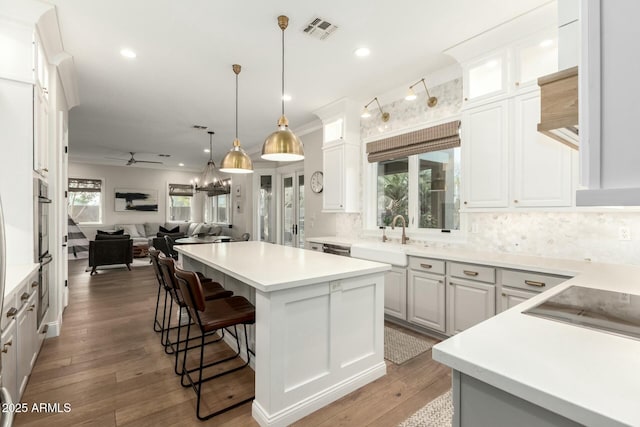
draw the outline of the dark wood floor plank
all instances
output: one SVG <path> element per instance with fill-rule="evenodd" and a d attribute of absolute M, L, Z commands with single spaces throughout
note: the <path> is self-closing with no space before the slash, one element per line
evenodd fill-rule
<path fill-rule="evenodd" d="M 251 404 L 244 405 L 207 422 L 199 422 L 195 415 L 195 394 L 191 388 L 183 388 L 173 370 L 174 356 L 165 354 L 158 333 L 153 332 L 152 325 L 157 293 L 157 283 L 151 267 L 138 267 L 131 270 L 106 270 L 93 277 L 84 271 L 87 262 L 70 262 L 69 278 L 70 303 L 64 314 L 61 336 L 46 340 L 26 389 L 22 402 L 50 402 L 71 403 L 71 413 L 52 414 L 34 413 L 20 414 L 15 421 L 15 426 L 42 426 L 51 427 L 76 425 L 99 426 L 195 426 L 211 425 L 230 427 L 245 427 L 258 426 L 251 416 Z M 450 385 L 450 370 L 432 360 L 430 350 L 402 365 L 387 364 L 387 375 L 297 422 L 295 426 L 395 426 L 431 400 L 446 391 Z M 205 409 L 214 408 L 231 399 L 239 399 L 252 393 L 255 378 L 252 370 L 248 369 L 207 383 L 203 389 Z M 225 344 L 207 345 L 206 360 L 213 360 L 233 352 Z M 195 366 L 197 351 L 188 356 L 188 366 Z M 225 366 L 208 369 L 209 375 Z"/>

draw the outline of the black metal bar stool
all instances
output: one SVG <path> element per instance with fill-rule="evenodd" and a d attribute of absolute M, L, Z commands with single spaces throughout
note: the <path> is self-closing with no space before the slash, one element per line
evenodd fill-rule
<path fill-rule="evenodd" d="M 179 309 L 178 316 L 181 318 L 183 310 L 186 306 L 183 296 L 175 279 L 175 261 L 171 258 L 160 255 L 158 258 L 160 269 L 164 281 L 171 297 L 171 301 L 176 304 Z M 179 375 L 178 364 L 178 358 L 179 352 L 183 351 L 187 348 L 180 349 L 181 343 L 188 347 L 188 339 L 180 340 L 181 330 L 181 323 L 172 328 L 171 322 L 173 311 L 173 304 L 169 304 L 169 313 L 167 317 L 166 328 L 163 329 L 164 333 L 161 339 L 167 354 L 175 353 L 175 360 L 174 367 L 175 373 Z M 234 292 L 226 290 L 218 283 L 206 278 L 199 273 L 194 273 L 201 279 L 204 287 L 204 296 L 206 300 L 212 300 L 220 298 L 226 298 L 232 296 Z M 177 329 L 177 337 L 176 342 L 172 342 L 169 337 L 171 329 Z"/>
<path fill-rule="evenodd" d="M 240 370 L 248 366 L 250 361 L 250 353 L 248 345 L 247 324 L 255 324 L 255 308 L 246 298 L 239 296 L 206 301 L 201 281 L 195 273 L 176 269 L 175 275 L 186 304 L 191 319 L 200 331 L 201 342 L 198 368 L 187 370 L 186 365 L 187 351 L 185 351 L 182 368 L 181 385 L 186 386 L 191 385 L 197 395 L 196 414 L 199 420 L 206 420 L 249 402 L 255 398 L 254 392 L 250 397 L 205 415 L 201 415 L 202 387 L 203 383 Z M 223 358 L 204 365 L 205 334 L 230 327 L 234 327 L 237 351 L 234 356 Z M 203 379 L 203 369 L 240 357 L 241 350 L 237 328 L 240 323 L 244 327 L 244 337 L 247 359 L 242 365 L 231 368 Z M 194 371 L 198 372 L 197 380 L 193 379 L 191 375 Z M 187 340 L 190 335 L 191 325 L 190 321 L 187 331 Z M 186 378 L 188 383 L 183 382 Z"/>

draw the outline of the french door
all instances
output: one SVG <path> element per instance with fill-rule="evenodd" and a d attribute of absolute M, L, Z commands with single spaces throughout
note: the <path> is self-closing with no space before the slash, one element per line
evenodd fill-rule
<path fill-rule="evenodd" d="M 297 171 L 295 172 L 281 175 L 281 214 L 281 241 L 284 246 L 304 247 L 304 175 L 303 171 Z"/>

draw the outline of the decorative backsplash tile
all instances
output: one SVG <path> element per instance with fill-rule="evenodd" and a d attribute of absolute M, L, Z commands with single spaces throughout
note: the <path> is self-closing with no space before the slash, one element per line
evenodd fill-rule
<path fill-rule="evenodd" d="M 604 213 L 586 212 L 530 212 L 526 213 L 468 213 L 468 229 L 476 228 L 478 233 L 468 233 L 468 244 L 477 248 L 481 247 L 489 250 L 555 258 L 561 258 L 582 260 L 587 259 L 597 262 L 636 264 L 640 265 L 640 213 L 632 212 L 608 212 Z M 632 240 L 626 241 L 619 240 L 619 227 L 629 227 Z"/>
<path fill-rule="evenodd" d="M 462 80 L 458 78 L 434 87 L 430 89 L 430 95 L 438 98 L 438 104 L 433 108 L 428 108 L 426 92 L 420 87 L 416 87 L 417 100 L 407 102 L 404 98 L 382 106 L 383 110 L 390 114 L 390 120 L 384 124 L 380 118 L 380 111 L 373 105 L 368 109 L 372 114 L 370 118 L 361 120 L 361 138 L 363 139 L 414 126 L 439 120 L 459 113 L 462 105 Z"/>

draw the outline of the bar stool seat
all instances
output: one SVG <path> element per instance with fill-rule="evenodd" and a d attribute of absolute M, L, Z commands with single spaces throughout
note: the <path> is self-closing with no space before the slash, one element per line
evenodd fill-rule
<path fill-rule="evenodd" d="M 233 296 L 228 298 L 213 300 L 205 302 L 205 310 L 199 313 L 201 323 L 201 327 L 204 332 L 208 332 L 228 327 L 239 324 L 251 324 L 255 322 L 255 307 L 247 300 L 243 297 L 237 296 Z"/>

